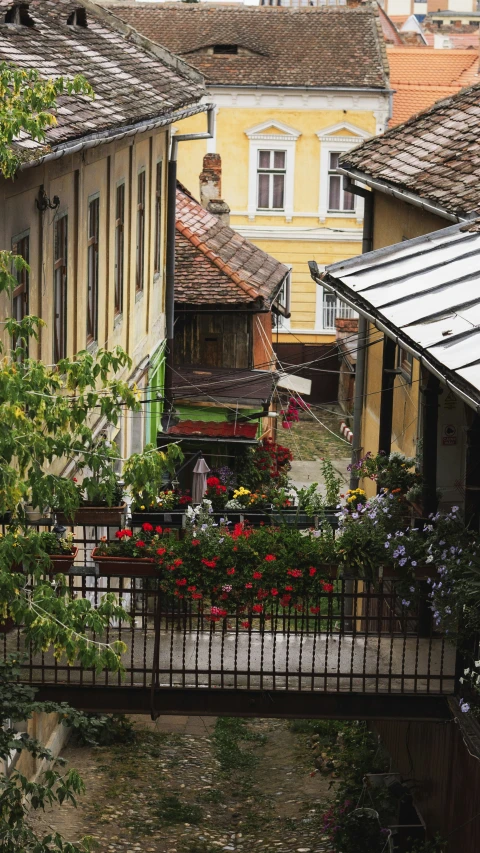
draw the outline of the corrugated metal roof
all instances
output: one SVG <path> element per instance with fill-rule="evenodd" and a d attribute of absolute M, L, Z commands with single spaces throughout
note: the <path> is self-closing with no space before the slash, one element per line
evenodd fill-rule
<path fill-rule="evenodd" d="M 362 255 L 327 267 L 323 282 L 352 304 L 359 312 L 378 321 L 387 333 L 405 343 L 421 360 L 460 392 L 471 398 L 471 405 L 480 407 L 480 220 L 467 224 L 458 224 L 434 233 Z"/>

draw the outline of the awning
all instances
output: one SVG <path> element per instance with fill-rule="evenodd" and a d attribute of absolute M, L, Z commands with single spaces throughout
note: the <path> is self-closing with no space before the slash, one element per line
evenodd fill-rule
<path fill-rule="evenodd" d="M 369 320 L 381 331 L 398 342 L 423 363 L 425 367 L 475 409 L 480 409 L 480 219 L 473 222 L 457 224 L 428 235 L 380 249 L 328 267 L 322 276 L 314 262 L 309 262 L 312 277 Z"/>

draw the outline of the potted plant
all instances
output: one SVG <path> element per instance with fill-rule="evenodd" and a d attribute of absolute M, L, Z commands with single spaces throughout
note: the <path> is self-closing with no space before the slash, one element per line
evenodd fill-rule
<path fill-rule="evenodd" d="M 57 523 L 73 525 L 85 525 L 104 526 L 120 524 L 126 509 L 126 505 L 123 499 L 123 488 L 114 467 L 118 460 L 118 451 L 108 440 L 102 439 L 95 447 L 96 452 L 91 458 L 88 469 L 84 468 L 88 472 L 80 484 L 75 477 L 73 481 L 77 490 L 78 506 L 66 508 L 56 501 L 57 510 L 55 512 Z"/>
<path fill-rule="evenodd" d="M 155 576 L 157 573 L 155 565 L 157 550 L 164 548 L 163 530 L 161 526 L 154 527 L 151 523 L 145 522 L 140 530 L 135 532 L 127 528 L 122 528 L 116 532 L 114 540 L 109 541 L 104 537 L 92 553 L 92 560 L 99 566 L 101 575 L 112 576 Z"/>
<path fill-rule="evenodd" d="M 177 509 L 181 510 L 192 500 L 186 492 L 184 496 L 178 489 L 167 488 L 168 480 L 172 480 L 175 475 L 176 466 L 183 461 L 184 456 L 178 444 L 169 445 L 165 453 L 151 444 L 146 446 L 142 453 L 134 454 L 125 462 L 123 473 L 125 486 L 131 497 L 132 523 L 141 524 L 147 520 L 154 524 L 163 522 L 165 512 L 170 512 Z"/>
<path fill-rule="evenodd" d="M 384 853 L 388 850 L 393 851 L 391 844 L 391 830 L 381 826 L 378 812 L 370 808 L 353 808 L 347 803 L 343 806 L 333 807 L 324 817 L 324 828 L 329 834 L 335 853 Z"/>
<path fill-rule="evenodd" d="M 64 537 L 57 536 L 56 532 L 44 531 L 39 534 L 39 543 L 44 552 L 49 555 L 53 570 L 57 573 L 65 573 L 72 567 L 78 554 L 78 549 L 73 542 L 73 534 L 68 534 Z"/>

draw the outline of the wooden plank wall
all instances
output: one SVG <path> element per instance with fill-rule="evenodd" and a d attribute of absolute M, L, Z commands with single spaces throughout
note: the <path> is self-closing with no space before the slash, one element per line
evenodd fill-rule
<path fill-rule="evenodd" d="M 443 723 L 388 721 L 375 722 L 372 727 L 379 735 L 392 760 L 392 768 L 398 771 L 413 789 L 416 803 L 425 821 L 430 835 L 438 832 L 448 840 L 448 853 L 480 853 L 480 760 L 470 753 L 462 734 L 461 726 L 456 719 Z"/>
<path fill-rule="evenodd" d="M 251 365 L 250 316 L 245 314 L 222 314 L 220 310 L 217 314 L 178 313 L 175 325 L 175 363 L 180 366 L 189 367 L 235 368 L 248 369 Z"/>
<path fill-rule="evenodd" d="M 338 352 L 334 343 L 326 344 L 316 344 L 308 345 L 301 342 L 289 343 L 276 343 L 274 338 L 273 347 L 281 363 L 296 365 L 314 361 L 311 366 L 294 371 L 300 376 L 312 380 L 312 394 L 306 398 L 309 403 L 336 403 L 338 398 L 339 376 L 340 366 Z"/>

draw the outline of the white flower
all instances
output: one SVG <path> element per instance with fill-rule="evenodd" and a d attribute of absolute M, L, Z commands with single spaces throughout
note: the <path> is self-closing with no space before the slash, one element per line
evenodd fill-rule
<path fill-rule="evenodd" d="M 426 563 L 430 563 L 433 562 L 433 555 L 429 555 L 426 560 Z"/>

